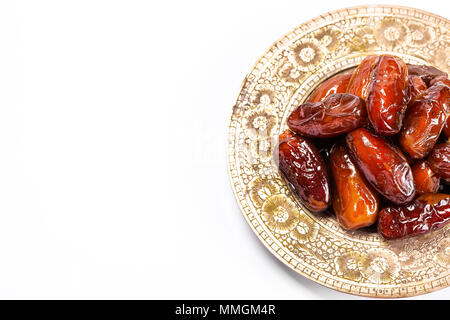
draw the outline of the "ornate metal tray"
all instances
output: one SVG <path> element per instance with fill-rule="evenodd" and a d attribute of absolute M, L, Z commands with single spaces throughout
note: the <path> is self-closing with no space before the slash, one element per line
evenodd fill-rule
<path fill-rule="evenodd" d="M 450 21 L 442 17 L 416 9 L 394 6 L 364 6 L 344 9 L 328 13 L 302 24 L 274 43 L 258 61 L 244 81 L 230 120 L 228 136 L 228 167 L 235 195 L 245 217 L 253 230 L 268 249 L 285 264 L 302 275 L 328 287 L 347 293 L 375 297 L 402 297 L 418 295 L 446 287 L 450 284 L 450 226 L 427 235 L 399 241 L 386 241 L 373 230 L 344 231 L 331 214 L 311 214 L 294 198 L 273 162 L 272 155 L 279 134 L 286 129 L 286 118 L 296 105 L 304 101 L 316 86 L 330 76 L 356 66 L 368 54 L 392 53 L 411 63 L 434 65 L 446 72 L 450 72 Z"/>

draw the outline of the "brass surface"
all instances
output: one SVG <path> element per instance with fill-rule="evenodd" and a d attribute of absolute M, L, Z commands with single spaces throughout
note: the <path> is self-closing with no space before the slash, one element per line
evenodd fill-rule
<path fill-rule="evenodd" d="M 450 72 L 450 22 L 445 18 L 416 9 L 394 6 L 364 6 L 344 9 L 328 13 L 302 24 L 274 43 L 258 61 L 244 81 L 236 103 L 233 108 L 228 131 L 228 169 L 236 198 L 247 221 L 258 237 L 271 252 L 286 265 L 304 276 L 330 288 L 357 295 L 376 297 L 402 297 L 418 295 L 446 287 L 450 284 L 450 226 L 423 236 L 387 242 L 374 229 L 347 231 L 340 227 L 334 216 L 327 214 L 312 214 L 295 199 L 273 162 L 272 155 L 279 134 L 286 129 L 286 118 L 295 107 L 304 101 L 315 87 L 329 77 L 344 70 L 354 67 L 368 54 L 395 54 L 409 63 L 433 65 L 447 72 Z"/>

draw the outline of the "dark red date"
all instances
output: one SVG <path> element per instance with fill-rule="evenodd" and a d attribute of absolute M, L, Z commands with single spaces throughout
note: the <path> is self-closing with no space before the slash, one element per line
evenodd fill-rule
<path fill-rule="evenodd" d="M 319 86 L 310 96 L 306 102 L 318 102 L 322 101 L 332 94 L 339 93 L 345 93 L 347 89 L 350 79 L 352 75 L 352 72 L 348 72 L 343 74 L 337 75 L 325 81 L 321 84 Z"/>
<path fill-rule="evenodd" d="M 450 78 L 449 80 L 447 76 L 440 76 L 435 78 L 430 82 L 430 86 L 432 86 L 437 83 L 441 82 L 445 84 L 450 87 Z M 444 124 L 443 132 L 446 137 L 450 137 L 450 115 L 447 119 L 445 126 Z"/>
<path fill-rule="evenodd" d="M 440 179 L 434 171 L 430 168 L 429 164 L 426 160 L 422 160 L 415 163 L 412 167 L 412 171 L 416 193 L 416 195 L 419 195 L 427 193 L 436 193 L 439 189 L 440 183 Z"/>
<path fill-rule="evenodd" d="M 354 72 L 348 87 L 347 92 L 358 96 L 367 101 L 367 111 L 369 119 L 375 131 L 380 134 L 385 135 L 394 135 L 400 131 L 407 103 L 410 97 L 411 88 L 409 86 L 408 77 L 408 73 L 406 65 L 402 60 L 393 56 L 386 55 L 382 56 L 369 56 L 365 58 Z"/>
<path fill-rule="evenodd" d="M 389 200 L 397 204 L 405 204 L 413 199 L 415 192 L 414 183 L 411 169 L 406 159 L 398 149 L 392 146 L 383 138 L 374 134 L 363 128 L 359 128 L 347 135 L 346 140 L 349 151 L 355 160 L 360 170 L 371 185 L 382 195 Z"/>
<path fill-rule="evenodd" d="M 333 176 L 335 189 L 333 203 L 333 208 L 339 222 L 346 229 L 356 229 L 372 225 L 377 220 L 378 208 L 379 203 L 377 194 L 367 182 L 357 168 L 349 153 L 343 145 L 335 145 L 332 149 L 330 155 L 329 162 Z"/>
<path fill-rule="evenodd" d="M 282 173 L 290 183 L 294 192 L 304 205 L 310 210 L 314 212 L 318 212 L 326 210 L 331 205 L 331 200 L 328 173 L 324 162 L 316 147 L 307 140 L 301 137 L 293 135 L 289 138 L 287 134 L 280 142 L 275 150 L 274 159 Z"/>
<path fill-rule="evenodd" d="M 408 99 L 410 103 L 414 102 L 417 98 L 421 97 L 428 87 L 421 77 L 415 75 L 412 75 L 408 76 L 408 83 L 409 99 Z"/>
<path fill-rule="evenodd" d="M 430 153 L 428 157 L 428 161 L 432 170 L 440 177 L 450 183 L 450 142 L 445 142 L 447 143 L 437 144 Z"/>
<path fill-rule="evenodd" d="M 295 135 L 292 131 L 288 129 L 289 130 L 285 130 L 282 134 L 279 135 L 279 143 L 284 142 L 282 141 L 286 141 L 295 136 Z"/>
<path fill-rule="evenodd" d="M 395 207 L 388 207 L 381 210 L 379 214 L 378 226 L 378 230 L 381 235 L 388 239 L 399 239 L 409 236 L 413 236 L 426 233 L 440 228 L 450 221 L 450 195 L 444 194 L 424 194 L 411 203 L 405 206 Z"/>
<path fill-rule="evenodd" d="M 393 135 L 399 132 L 402 126 L 403 117 L 406 110 L 408 97 L 407 92 L 408 80 L 407 78 L 408 74 L 406 64 L 399 58 L 392 56 L 380 56 L 372 76 L 368 90 L 367 103 L 367 110 L 369 119 L 376 133 L 384 135 Z"/>
<path fill-rule="evenodd" d="M 409 106 L 406 114 L 404 127 L 400 134 L 399 143 L 403 150 L 407 152 L 412 158 L 417 159 L 425 157 L 431 150 L 437 141 L 441 132 L 446 124 L 450 99 L 450 87 L 440 82 L 427 89 L 422 97 L 414 102 Z"/>
<path fill-rule="evenodd" d="M 366 112 L 364 100 L 354 95 L 342 93 L 329 95 L 324 101 L 312 103 L 309 102 L 299 106 L 296 110 L 293 111 L 287 120 L 288 127 L 294 132 L 303 136 L 317 138 L 325 138 L 334 137 L 341 134 L 349 132 L 363 125 L 366 119 Z"/>
<path fill-rule="evenodd" d="M 387 54 L 379 56 L 367 56 L 355 70 L 333 76 L 318 86 L 303 104 L 297 107 L 288 117 L 286 123 L 289 129 L 281 134 L 273 156 L 281 174 L 295 196 L 310 212 L 322 212 L 331 207 L 343 229 L 354 230 L 376 224 L 379 232 L 387 239 L 398 239 L 425 233 L 440 228 L 450 220 L 450 91 L 450 81 L 446 73 L 434 67 L 406 64 L 401 58 Z"/>
<path fill-rule="evenodd" d="M 431 85 L 431 81 L 436 78 L 439 77 L 443 77 L 441 76 L 447 77 L 447 73 L 444 72 L 432 66 L 416 65 L 408 64 L 407 67 L 409 76 L 410 75 L 415 75 L 421 77 L 424 82 L 429 86 Z"/>
<path fill-rule="evenodd" d="M 447 76 L 441 76 L 434 78 L 430 83 L 430 87 L 437 83 L 441 82 L 447 85 L 448 86 L 450 86 L 450 78 L 449 80 Z"/>
<path fill-rule="evenodd" d="M 373 76 L 374 69 L 375 69 L 379 61 L 379 56 L 367 56 L 360 64 L 353 73 L 351 78 L 347 89 L 347 93 L 352 94 L 358 96 L 363 99 L 366 100 L 368 93 L 370 83 Z"/>
<path fill-rule="evenodd" d="M 450 137 L 450 116 L 448 117 L 443 129 L 443 132 L 446 137 Z"/>
<path fill-rule="evenodd" d="M 430 82 L 430 86 L 432 86 L 437 83 L 441 82 L 444 84 L 445 84 L 450 87 L 450 78 L 449 80 L 447 76 L 440 76 L 435 78 Z M 450 137 L 450 115 L 447 119 L 445 126 L 444 124 L 443 132 L 446 137 Z M 450 113 L 450 110 L 449 111 Z"/>

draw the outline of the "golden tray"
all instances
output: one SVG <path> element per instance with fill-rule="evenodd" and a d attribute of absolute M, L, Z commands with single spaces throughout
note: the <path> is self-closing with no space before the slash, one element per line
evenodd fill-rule
<path fill-rule="evenodd" d="M 328 287 L 351 294 L 374 297 L 402 297 L 418 295 L 447 287 L 450 282 L 450 226 L 423 236 L 387 242 L 373 229 L 358 231 L 346 231 L 340 227 L 334 216 L 327 214 L 312 214 L 297 201 L 280 175 L 272 159 L 272 153 L 280 133 L 286 129 L 286 118 L 295 107 L 304 101 L 316 86 L 332 75 L 354 67 L 367 55 L 389 53 L 397 55 L 409 63 L 433 65 L 446 72 L 450 72 L 450 49 L 449 20 L 431 13 L 411 8 L 394 6 L 361 6 L 330 12 L 300 25 L 275 43 L 270 48 L 258 61 L 244 81 L 237 101 L 232 111 L 228 134 L 228 168 L 236 198 L 246 219 L 257 236 L 272 253 L 286 265 L 306 277 Z"/>

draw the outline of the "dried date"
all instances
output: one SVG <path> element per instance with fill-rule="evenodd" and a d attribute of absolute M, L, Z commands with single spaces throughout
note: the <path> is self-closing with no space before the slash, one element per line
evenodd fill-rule
<path fill-rule="evenodd" d="M 448 117 L 443 129 L 443 132 L 446 137 L 450 137 L 450 116 Z"/>
<path fill-rule="evenodd" d="M 428 157 L 428 161 L 432 170 L 440 177 L 450 183 L 450 141 L 445 142 L 447 143 L 437 144 L 430 153 Z"/>
<path fill-rule="evenodd" d="M 343 145 L 335 145 L 332 149 L 330 155 L 330 164 L 331 170 L 334 180 L 335 191 L 333 201 L 333 208 L 339 222 L 345 229 L 357 229 L 371 225 L 376 222 L 379 203 L 377 194 L 367 182 L 357 168 L 349 153 Z"/>
<path fill-rule="evenodd" d="M 288 129 L 283 132 L 283 133 L 279 135 L 279 143 L 284 142 L 282 141 L 286 141 L 295 136 L 295 134 L 290 130 Z"/>
<path fill-rule="evenodd" d="M 379 60 L 379 56 L 367 56 L 359 65 L 353 73 L 348 85 L 347 92 L 348 93 L 358 96 L 363 99 L 366 100 L 370 83 L 373 76 L 373 72 L 377 65 Z"/>
<path fill-rule="evenodd" d="M 450 86 L 450 81 L 447 76 L 440 76 L 435 78 L 431 81 L 430 82 L 430 87 L 437 83 L 441 82 L 447 85 L 448 86 Z"/>
<path fill-rule="evenodd" d="M 397 204 L 403 204 L 407 203 L 413 199 L 415 192 L 414 183 L 411 169 L 406 159 L 397 148 L 393 147 L 382 137 L 376 135 L 363 128 L 359 128 L 348 134 L 347 133 L 346 142 L 350 153 L 355 160 L 360 170 L 371 185 L 382 195 L 389 200 Z"/>
<path fill-rule="evenodd" d="M 327 138 L 334 137 L 341 134 L 349 132 L 363 125 L 366 119 L 366 110 L 364 100 L 354 95 L 342 93 L 329 95 L 324 101 L 312 103 L 308 102 L 299 106 L 297 109 L 292 112 L 287 121 L 288 127 L 293 131 L 303 136 L 317 138 Z"/>
<path fill-rule="evenodd" d="M 325 81 L 321 84 L 318 87 L 310 96 L 306 102 L 318 102 L 322 101 L 332 94 L 339 93 L 345 93 L 347 89 L 350 79 L 352 75 L 352 72 L 348 72 L 343 74 L 337 75 Z"/>
<path fill-rule="evenodd" d="M 378 230 L 381 235 L 388 239 L 397 239 L 426 233 L 440 228 L 450 221 L 450 195 L 444 194 L 424 194 L 408 205 L 396 207 L 387 207 L 381 210 L 379 214 L 378 225 Z"/>
<path fill-rule="evenodd" d="M 408 83 L 407 78 L 408 74 L 406 64 L 399 58 L 392 56 L 380 56 L 375 68 L 369 85 L 367 99 L 367 111 L 369 119 L 376 133 L 384 135 L 393 135 L 399 132 L 402 126 L 403 117 L 406 110 L 408 97 L 407 90 Z"/>
<path fill-rule="evenodd" d="M 441 76 L 447 77 L 446 73 L 432 66 L 416 65 L 408 64 L 407 67 L 409 76 L 410 75 L 415 75 L 421 77 L 424 82 L 429 86 L 430 85 L 432 80 L 438 77 L 443 77 Z"/>
<path fill-rule="evenodd" d="M 425 157 L 431 150 L 436 143 L 447 121 L 450 98 L 450 87 L 443 83 L 439 82 L 425 91 L 424 95 L 409 106 L 405 119 L 404 127 L 400 134 L 399 143 L 403 150 L 407 152 L 412 158 L 417 159 Z"/>
<path fill-rule="evenodd" d="M 434 193 L 438 192 L 440 185 L 440 178 L 434 172 L 430 167 L 428 162 L 426 160 L 422 160 L 415 163 L 412 167 L 412 171 L 416 193 L 416 195 L 419 195 L 427 193 Z"/>
<path fill-rule="evenodd" d="M 447 76 L 440 76 L 435 78 L 430 82 L 430 86 L 432 86 L 437 83 L 441 82 L 445 84 L 450 87 L 450 78 L 449 80 Z M 445 126 L 444 124 L 443 132 L 446 137 L 450 137 L 450 115 L 447 119 Z"/>
<path fill-rule="evenodd" d="M 290 183 L 294 192 L 304 205 L 310 210 L 314 212 L 319 212 L 327 209 L 331 205 L 331 200 L 328 173 L 324 162 L 316 147 L 307 140 L 301 137 L 294 135 L 290 137 L 286 135 L 276 148 L 274 156 L 277 164 L 282 173 Z"/>
<path fill-rule="evenodd" d="M 411 75 L 409 76 L 408 77 L 408 86 L 409 100 L 408 98 L 409 103 L 410 103 L 414 102 L 417 98 L 421 97 L 428 87 L 421 77 L 415 75 Z"/>

